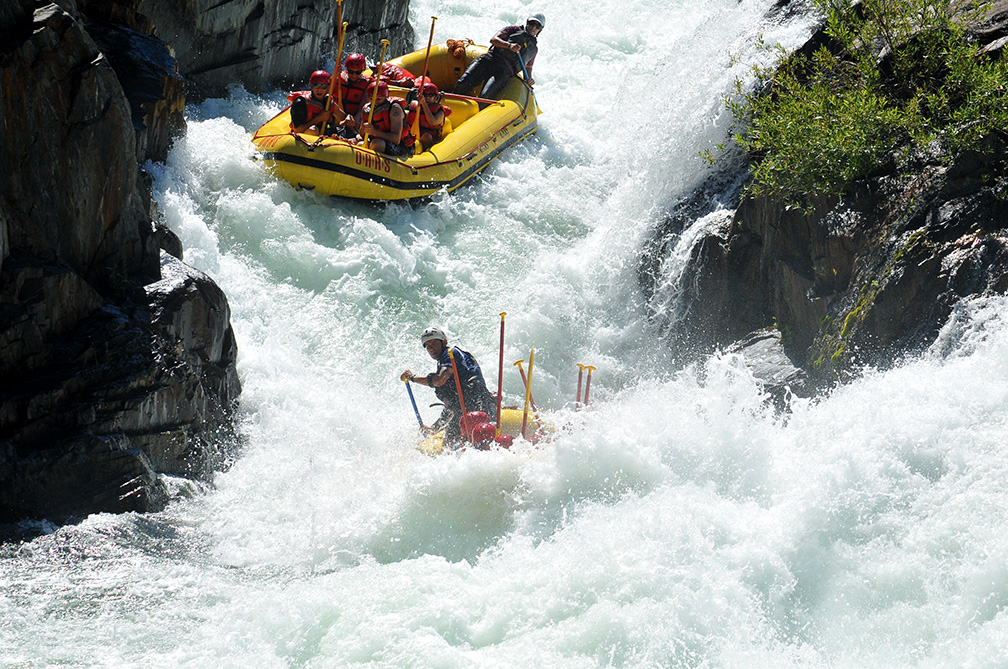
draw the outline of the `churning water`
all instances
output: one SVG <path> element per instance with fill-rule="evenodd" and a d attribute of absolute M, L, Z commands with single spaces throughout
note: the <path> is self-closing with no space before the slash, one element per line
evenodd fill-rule
<path fill-rule="evenodd" d="M 929 352 L 885 372 L 872 372 L 818 401 L 795 401 L 788 419 L 775 415 L 739 359 L 722 354 L 682 371 L 648 319 L 636 278 L 640 249 L 668 202 L 703 176 L 697 152 L 722 139 L 730 126 L 720 100 L 762 55 L 752 47 L 758 36 L 793 47 L 808 33 L 808 18 L 766 19 L 770 0 L 591 0 L 577 3 L 413 0 L 413 22 L 425 44 L 430 14 L 438 15 L 434 40 L 469 37 L 483 44 L 500 27 L 540 10 L 548 17 L 534 74 L 542 113 L 538 135 L 506 153 L 471 185 L 421 204 L 374 206 L 326 199 L 273 180 L 252 157 L 250 133 L 280 108 L 285 93 L 256 97 L 242 91 L 189 108 L 189 130 L 164 165 L 150 166 L 164 219 L 183 239 L 187 261 L 213 276 L 229 296 L 239 348 L 245 452 L 204 494 L 184 495 L 156 515 L 94 516 L 24 544 L 0 546 L 0 666 L 389 667 L 806 667 L 1005 666 L 1008 662 L 1008 301 L 998 298 L 962 304 Z M 480 359 L 493 386 L 501 311 L 507 311 L 505 395 L 517 402 L 521 383 L 512 364 L 535 348 L 534 396 L 559 429 L 552 443 L 428 458 L 415 450 L 415 420 L 399 373 L 432 369 L 417 334 L 433 322 Z M 589 409 L 573 411 L 578 362 L 596 366 Z M 425 421 L 434 420 L 429 389 L 416 387 Z"/>

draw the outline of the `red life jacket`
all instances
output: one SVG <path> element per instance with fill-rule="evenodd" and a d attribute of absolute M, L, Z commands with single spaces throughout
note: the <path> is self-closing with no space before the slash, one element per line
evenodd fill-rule
<path fill-rule="evenodd" d="M 382 67 L 382 78 L 387 80 L 396 85 L 400 85 L 406 87 L 412 87 L 416 76 L 396 64 L 385 63 Z"/>
<path fill-rule="evenodd" d="M 419 123 L 420 133 L 422 134 L 426 131 L 430 132 L 434 137 L 439 138 L 444 124 L 444 118 L 439 125 L 434 126 L 429 124 L 426 116 L 420 108 L 417 101 L 410 102 L 409 112 L 407 115 L 406 123 L 412 128 L 416 115 L 419 114 Z M 436 116 L 439 111 L 443 110 L 445 119 L 452 114 L 452 108 L 444 107 L 439 103 L 428 104 L 431 113 Z"/>
<path fill-rule="evenodd" d="M 411 133 L 411 126 L 406 122 L 405 101 L 401 98 L 388 98 L 388 104 L 378 104 L 374 111 L 371 122 L 373 126 L 382 132 L 391 132 L 391 115 L 390 113 L 392 105 L 397 105 L 404 110 L 404 117 L 400 139 L 397 143 L 411 148 L 415 143 L 415 138 Z M 364 116 L 367 117 L 370 103 L 365 106 Z"/>
<path fill-rule="evenodd" d="M 359 77 L 355 82 L 350 82 L 345 70 L 340 73 L 342 101 L 343 99 L 343 108 L 349 115 L 355 115 L 360 108 L 366 95 L 366 91 L 372 80 L 370 77 L 364 76 Z"/>
<path fill-rule="evenodd" d="M 297 91 L 289 94 L 287 98 L 290 102 L 294 102 L 297 98 L 303 98 L 306 104 L 308 113 L 307 119 L 310 120 L 325 110 L 324 105 L 325 101 L 320 102 L 312 98 L 311 91 Z"/>

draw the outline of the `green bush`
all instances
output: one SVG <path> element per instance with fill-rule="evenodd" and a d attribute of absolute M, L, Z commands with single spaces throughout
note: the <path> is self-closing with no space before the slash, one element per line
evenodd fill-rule
<path fill-rule="evenodd" d="M 755 159 L 750 192 L 778 197 L 799 206 L 811 195 L 840 194 L 851 182 L 869 175 L 884 164 L 904 165 L 914 156 L 938 147 L 948 156 L 962 149 L 973 148 L 993 130 L 1008 130 L 1008 67 L 1003 60 L 987 57 L 966 37 L 962 15 L 953 13 L 947 0 L 866 0 L 853 6 L 844 0 L 813 0 L 826 19 L 825 30 L 834 48 L 822 47 L 810 56 L 778 52 L 777 61 L 771 69 L 757 69 L 756 73 L 766 84 L 760 92 L 741 95 L 741 82 L 736 83 L 740 101 L 727 102 L 744 128 L 735 138 Z M 981 10 L 976 4 L 969 11 Z"/>

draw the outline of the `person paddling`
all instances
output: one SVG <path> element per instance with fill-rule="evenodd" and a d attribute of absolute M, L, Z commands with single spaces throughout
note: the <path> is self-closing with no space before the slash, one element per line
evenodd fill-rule
<path fill-rule="evenodd" d="M 410 103 L 410 109 L 405 123 L 412 128 L 415 115 L 420 114 L 419 122 L 420 142 L 423 147 L 428 148 L 442 139 L 445 120 L 452 112 L 451 108 L 441 105 L 441 94 L 435 84 L 428 78 L 422 78 L 418 77 L 415 84 L 418 91 L 417 100 Z"/>
<path fill-rule="evenodd" d="M 291 131 L 302 134 L 314 126 L 320 134 L 324 134 L 325 129 L 332 116 L 332 111 L 327 108 L 328 91 L 332 77 L 326 70 L 316 70 L 310 77 L 310 91 L 299 91 L 291 94 L 287 97 L 292 103 L 290 108 L 291 124 Z"/>
<path fill-rule="evenodd" d="M 367 97 L 376 92 L 374 110 L 372 114 L 370 99 L 359 109 L 355 121 L 359 136 L 355 143 L 362 144 L 367 135 L 369 147 L 380 153 L 396 157 L 407 157 L 412 155 L 415 140 L 406 121 L 406 102 L 401 98 L 390 98 L 387 84 L 383 81 L 372 81 L 367 90 Z"/>
<path fill-rule="evenodd" d="M 479 364 L 471 354 L 457 347 L 448 347 L 446 334 L 439 328 L 430 326 L 421 335 L 421 343 L 431 357 L 439 363 L 436 371 L 424 376 L 417 376 L 407 368 L 399 378 L 433 388 L 436 396 L 444 405 L 441 415 L 433 425 L 424 428 L 428 433 L 445 430 L 445 443 L 455 445 L 461 441 L 461 431 L 460 422 L 462 410 L 452 362 L 453 355 L 459 383 L 462 387 L 462 396 L 467 411 L 484 411 L 492 421 L 496 419 L 496 404 L 485 383 Z"/>
<path fill-rule="evenodd" d="M 354 53 L 347 56 L 344 69 L 340 72 L 340 77 L 342 100 L 342 106 L 345 116 L 341 121 L 339 135 L 349 139 L 356 137 L 357 133 L 356 117 L 366 98 L 367 90 L 373 79 L 363 74 L 367 68 L 365 55 L 358 53 Z"/>
<path fill-rule="evenodd" d="M 514 25 L 505 27 L 492 37 L 490 41 L 491 45 L 487 52 L 473 61 L 460 78 L 453 89 L 452 93 L 471 95 L 477 87 L 481 87 L 479 97 L 496 99 L 510 79 L 522 70 L 522 64 L 528 79 L 527 84 L 533 85 L 534 81 L 531 77 L 532 67 L 538 50 L 537 37 L 545 25 L 545 18 L 543 14 L 537 13 L 528 17 L 525 26 Z"/>

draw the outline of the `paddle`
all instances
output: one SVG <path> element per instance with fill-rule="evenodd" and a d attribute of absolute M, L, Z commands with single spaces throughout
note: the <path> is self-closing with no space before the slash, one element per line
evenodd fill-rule
<path fill-rule="evenodd" d="M 526 379 L 523 371 L 522 374 L 526 387 L 526 392 L 523 415 L 522 429 L 521 431 L 522 437 L 527 439 L 526 434 L 527 421 L 530 401 L 531 403 L 531 382 L 534 360 L 534 348 L 530 352 L 528 378 Z M 520 364 L 519 369 L 521 370 Z"/>
<path fill-rule="evenodd" d="M 424 64 L 423 72 L 421 76 L 421 84 L 417 99 L 417 107 L 411 131 L 416 140 L 417 147 L 416 153 L 422 152 L 422 147 L 419 141 L 420 136 L 419 127 L 419 120 L 422 110 L 423 86 L 427 76 L 430 52 L 434 30 L 434 25 L 437 19 L 437 16 L 431 16 L 432 20 L 430 34 Z"/>
<path fill-rule="evenodd" d="M 464 424 L 466 413 L 462 389 L 452 348 L 449 348 L 449 355 L 452 366 L 455 381 L 461 408 L 462 415 L 460 418 L 460 431 L 462 431 L 464 437 Z"/>
<path fill-rule="evenodd" d="M 500 312 L 501 321 L 500 330 L 499 365 L 497 402 L 496 405 L 497 414 L 496 427 L 498 434 L 500 433 L 501 419 L 502 382 L 504 351 L 504 340 L 505 320 L 506 312 Z"/>
<path fill-rule="evenodd" d="M 524 359 L 522 359 L 515 362 L 513 366 L 518 366 L 519 368 L 520 374 L 524 387 L 528 388 L 528 383 L 526 377 L 525 372 L 522 366 Z M 534 397 L 533 399 L 530 392 L 529 397 L 531 404 L 533 412 L 538 412 L 534 402 Z"/>
<path fill-rule="evenodd" d="M 368 118 L 369 128 L 373 120 L 374 110 L 376 103 L 382 68 L 384 64 L 386 49 L 390 42 L 384 39 L 381 41 L 382 47 L 380 61 L 375 72 L 374 86 Z M 363 145 L 366 149 L 368 146 L 369 133 L 365 133 L 363 140 Z"/>
<path fill-rule="evenodd" d="M 409 380 L 401 378 L 405 383 L 411 404 L 419 424 L 422 431 L 425 427 L 424 425 L 417 406 L 414 395 L 411 388 Z"/>
<path fill-rule="evenodd" d="M 523 83 L 528 89 L 530 93 L 534 93 L 533 85 L 530 82 L 530 77 L 528 73 L 521 53 L 517 53 L 519 61 L 522 67 L 523 79 L 522 78 Z M 541 115 L 541 111 L 536 102 L 536 113 Z M 521 112 L 525 115 L 524 108 Z M 527 106 L 528 99 L 526 99 L 526 108 Z"/>
<path fill-rule="evenodd" d="M 339 78 L 341 67 L 341 57 L 345 26 L 342 21 L 342 0 L 337 0 L 337 37 L 338 47 L 337 56 L 330 82 L 326 107 L 327 112 L 330 108 L 333 100 L 334 86 L 339 96 L 340 87 Z M 341 97 L 337 105 L 342 109 L 342 102 Z M 326 135 L 323 131 L 320 135 Z"/>
<path fill-rule="evenodd" d="M 577 385 L 575 409 L 580 408 L 583 371 L 584 373 L 585 366 L 579 363 L 576 363 L 579 369 Z"/>
<path fill-rule="evenodd" d="M 584 401 L 584 405 L 587 406 L 588 405 L 588 401 L 591 382 L 592 377 L 592 373 L 596 368 L 589 365 L 585 367 L 588 371 L 586 383 Z"/>
<path fill-rule="evenodd" d="M 465 100 L 469 100 L 480 103 L 489 104 L 504 104 L 504 100 L 497 100 L 465 95 L 446 92 L 441 92 L 442 96 L 449 99 Z"/>
<path fill-rule="evenodd" d="M 532 90 L 533 86 L 530 80 L 530 77 L 527 71 L 524 60 L 520 52 L 515 52 L 518 58 L 521 65 L 524 79 L 523 80 L 526 85 Z"/>

